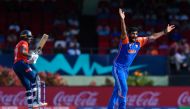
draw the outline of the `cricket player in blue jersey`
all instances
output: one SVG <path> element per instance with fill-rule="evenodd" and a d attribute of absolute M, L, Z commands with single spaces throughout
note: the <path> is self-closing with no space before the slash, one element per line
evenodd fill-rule
<path fill-rule="evenodd" d="M 119 51 L 115 59 L 114 58 L 112 74 L 115 80 L 115 84 L 113 92 L 108 105 L 108 109 L 115 109 L 115 105 L 118 100 L 118 109 L 126 109 L 126 102 L 127 102 L 126 98 L 128 90 L 128 88 L 126 80 L 127 80 L 129 71 L 128 71 L 130 66 L 141 47 L 145 45 L 148 41 L 153 40 L 155 40 L 168 33 L 172 31 L 175 27 L 175 25 L 169 25 L 162 31 L 157 33 L 153 33 L 152 35 L 145 37 L 138 37 L 138 33 L 139 31 L 137 27 L 129 27 L 127 30 L 125 23 L 124 18 L 125 20 L 125 13 L 123 9 L 119 9 L 119 13 L 121 22 L 121 35 L 120 39 L 121 39 L 119 46 Z"/>

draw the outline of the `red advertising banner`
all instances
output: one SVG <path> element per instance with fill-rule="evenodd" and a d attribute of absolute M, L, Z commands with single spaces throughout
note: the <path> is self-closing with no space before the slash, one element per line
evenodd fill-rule
<path fill-rule="evenodd" d="M 46 100 L 50 106 L 106 106 L 108 102 L 112 92 L 113 88 L 111 87 L 48 87 L 46 90 Z M 148 107 L 157 106 L 190 106 L 190 87 L 129 87 L 128 98 L 128 100 L 127 105 L 131 107 L 136 106 L 144 106 Z M 25 94 L 25 92 L 23 88 L 17 87 L 0 87 L 0 106 L 22 106 L 26 105 Z"/>

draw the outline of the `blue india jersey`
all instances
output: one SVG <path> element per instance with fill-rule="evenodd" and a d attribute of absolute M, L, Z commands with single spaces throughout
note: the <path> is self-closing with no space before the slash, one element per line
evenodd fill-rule
<path fill-rule="evenodd" d="M 128 41 L 130 40 L 128 38 L 127 35 L 125 39 L 120 41 L 119 50 L 117 55 L 114 61 L 114 63 L 120 64 L 120 65 L 128 67 L 130 66 L 134 59 L 141 47 L 147 43 L 148 39 L 147 37 L 138 37 L 136 41 L 132 43 Z"/>

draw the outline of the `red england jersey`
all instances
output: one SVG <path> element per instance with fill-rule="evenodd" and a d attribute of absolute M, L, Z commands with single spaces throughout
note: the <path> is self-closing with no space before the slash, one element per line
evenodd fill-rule
<path fill-rule="evenodd" d="M 27 62 L 28 58 L 28 57 L 23 55 L 21 52 L 21 47 L 24 47 L 26 50 L 26 52 L 29 52 L 28 42 L 23 40 L 21 40 L 16 46 L 14 50 L 14 63 L 19 62 L 17 61 L 24 60 L 22 61 Z"/>

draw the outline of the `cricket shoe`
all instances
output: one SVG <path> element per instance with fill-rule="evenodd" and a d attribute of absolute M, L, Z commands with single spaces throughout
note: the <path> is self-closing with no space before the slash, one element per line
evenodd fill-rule
<path fill-rule="evenodd" d="M 35 102 L 34 101 L 33 106 L 34 109 L 37 108 L 45 106 L 47 106 L 47 103 L 43 103 L 41 102 L 39 103 Z"/>

